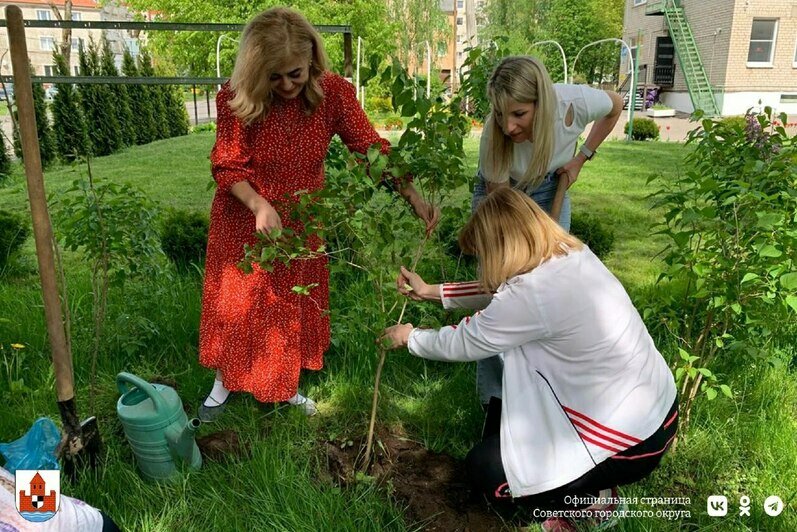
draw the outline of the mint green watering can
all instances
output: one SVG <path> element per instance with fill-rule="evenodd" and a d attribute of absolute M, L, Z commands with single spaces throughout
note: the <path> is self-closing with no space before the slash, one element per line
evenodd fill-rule
<path fill-rule="evenodd" d="M 203 461 L 193 435 L 201 423 L 197 417 L 189 421 L 182 407 L 182 403 L 174 388 L 160 384 L 151 384 L 130 373 L 122 372 L 117 375 L 117 387 L 121 395 L 117 403 L 117 413 L 122 423 L 126 437 L 131 445 L 142 476 L 148 480 L 155 481 L 169 480 L 178 473 L 178 460 L 194 469 L 199 469 Z"/>

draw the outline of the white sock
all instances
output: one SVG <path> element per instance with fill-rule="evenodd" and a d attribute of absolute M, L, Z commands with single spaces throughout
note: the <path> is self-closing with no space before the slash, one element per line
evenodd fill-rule
<path fill-rule="evenodd" d="M 306 403 L 308 399 L 304 396 L 298 393 L 291 398 L 287 400 L 287 402 L 292 405 L 300 405 Z"/>
<path fill-rule="evenodd" d="M 220 405 L 226 400 L 230 393 L 230 391 L 225 388 L 221 380 L 221 376 L 219 372 L 217 372 L 213 387 L 210 393 L 204 402 L 204 406 L 213 407 Z"/>

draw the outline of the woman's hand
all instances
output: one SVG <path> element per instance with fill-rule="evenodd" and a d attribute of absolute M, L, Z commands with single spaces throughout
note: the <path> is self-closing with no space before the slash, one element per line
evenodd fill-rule
<path fill-rule="evenodd" d="M 264 200 L 258 204 L 254 211 L 256 223 L 256 231 L 265 235 L 269 235 L 273 229 L 283 230 L 282 223 L 279 215 L 272 205 L 268 202 Z"/>
<path fill-rule="evenodd" d="M 416 216 L 425 222 L 426 228 L 426 236 L 430 235 L 439 222 L 440 216 L 440 209 L 434 206 L 430 203 L 426 202 L 418 195 L 410 200 L 410 203 Z"/>
<path fill-rule="evenodd" d="M 567 179 L 567 189 L 575 183 L 582 168 L 585 160 L 581 154 L 578 154 L 566 164 L 559 168 L 556 172 L 560 179 Z"/>
<path fill-rule="evenodd" d="M 429 299 L 428 295 L 430 292 L 431 286 L 424 282 L 422 278 L 417 274 L 408 270 L 402 266 L 396 282 L 398 290 L 401 294 L 415 301 L 423 301 Z"/>
<path fill-rule="evenodd" d="M 411 333 L 414 328 L 412 324 L 398 324 L 385 329 L 377 340 L 377 344 L 386 349 L 396 349 L 402 347 L 407 346 L 410 333 Z"/>

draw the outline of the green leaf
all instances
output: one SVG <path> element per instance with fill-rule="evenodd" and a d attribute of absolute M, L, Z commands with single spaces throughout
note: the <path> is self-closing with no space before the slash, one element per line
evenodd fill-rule
<path fill-rule="evenodd" d="M 793 296 L 789 295 L 785 299 L 786 304 L 792 308 L 796 313 L 797 311 L 797 296 Z"/>
<path fill-rule="evenodd" d="M 680 347 L 679 350 L 678 348 L 680 358 L 688 362 L 690 358 L 690 354 Z"/>
<path fill-rule="evenodd" d="M 745 274 L 741 282 L 743 284 L 752 280 L 759 278 L 760 276 L 757 274 L 751 272 L 746 274 Z"/>
<path fill-rule="evenodd" d="M 710 387 L 706 389 L 706 394 L 709 400 L 714 400 L 717 396 L 718 394 L 716 388 L 712 387 Z"/>
<path fill-rule="evenodd" d="M 783 215 L 778 213 L 756 213 L 758 216 L 757 228 L 758 227 L 766 229 L 770 229 L 776 224 L 782 220 Z"/>
<path fill-rule="evenodd" d="M 728 398 L 732 398 L 733 397 L 732 392 L 729 386 L 722 383 L 719 387 L 723 394 L 727 396 Z"/>
<path fill-rule="evenodd" d="M 772 245 L 766 245 L 759 251 L 759 255 L 762 257 L 776 258 L 781 256 L 782 252 Z"/>
<path fill-rule="evenodd" d="M 711 371 L 706 368 L 698 368 L 699 373 L 700 373 L 705 377 L 710 377 L 713 375 Z"/>
<path fill-rule="evenodd" d="M 782 287 L 787 290 L 797 290 L 797 272 L 793 272 L 782 275 L 779 280 Z"/>

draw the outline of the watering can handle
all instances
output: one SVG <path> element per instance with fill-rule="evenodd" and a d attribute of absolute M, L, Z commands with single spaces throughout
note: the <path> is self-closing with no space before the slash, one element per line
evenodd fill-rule
<path fill-rule="evenodd" d="M 122 372 L 117 375 L 117 387 L 120 394 L 125 394 L 132 389 L 127 385 L 132 385 L 133 388 L 137 388 L 143 392 L 153 401 L 156 411 L 164 411 L 166 407 L 163 399 L 157 389 L 150 383 L 132 374 L 126 372 Z"/>

